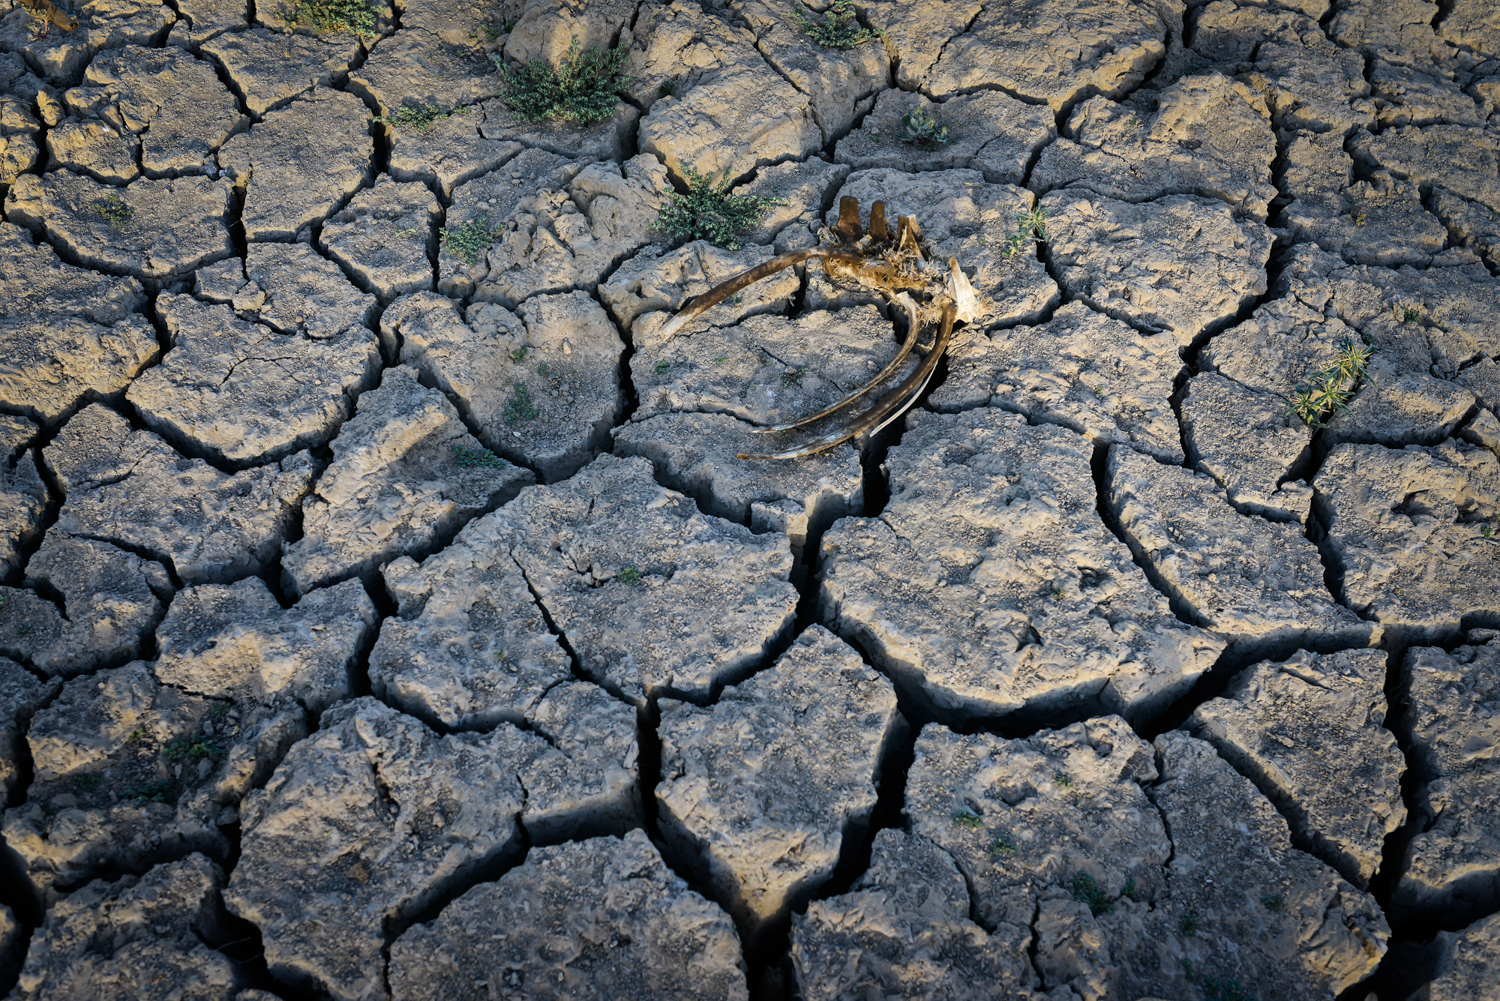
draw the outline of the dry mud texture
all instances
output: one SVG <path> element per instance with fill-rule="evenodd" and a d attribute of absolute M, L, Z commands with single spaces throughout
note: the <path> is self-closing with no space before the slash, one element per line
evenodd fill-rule
<path fill-rule="evenodd" d="M 67 0 L 79 26 L 37 36 L 24 9 L 0 11 L 0 988 L 16 1001 L 111 998 L 246 1001 L 581 999 L 1161 1001 L 1500 1001 L 1500 18 L 1485 0 L 855 0 L 856 24 L 883 32 L 846 49 L 817 46 L 803 28 L 830 0 L 377 0 L 371 36 L 309 31 L 268 0 Z M 935 256 L 957 260 L 984 299 L 913 412 L 872 437 L 797 461 L 743 462 L 760 428 L 822 409 L 886 366 L 905 330 L 886 302 L 815 267 L 780 272 L 664 338 L 666 317 L 719 280 L 820 239 L 842 195 L 917 216 Z M 592 126 L 529 123 L 509 107 L 492 58 L 559 60 L 573 39 L 627 53 L 613 118 Z M 651 224 L 691 170 L 775 201 L 735 250 L 676 240 Z M 1347 407 L 1308 427 L 1286 405 L 1349 342 L 1374 349 Z M 902 116 L 920 109 L 949 127 L 947 144 L 901 143 Z M 466 258 L 443 238 L 460 227 L 492 234 Z M 398 124 L 403 106 L 445 113 L 426 125 Z"/>

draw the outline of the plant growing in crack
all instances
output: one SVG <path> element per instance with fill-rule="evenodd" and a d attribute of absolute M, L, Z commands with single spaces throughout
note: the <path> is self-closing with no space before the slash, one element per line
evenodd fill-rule
<path fill-rule="evenodd" d="M 398 108 L 389 116 L 377 116 L 371 119 L 374 122 L 389 125 L 396 128 L 425 132 L 437 121 L 447 118 L 467 114 L 469 107 L 461 105 L 447 111 L 441 111 L 435 103 L 421 106 L 403 105 Z"/>
<path fill-rule="evenodd" d="M 1305 383 L 1297 386 L 1287 403 L 1286 414 L 1296 416 L 1307 426 L 1314 429 L 1322 428 L 1333 415 L 1349 410 L 1348 403 L 1358 389 L 1361 382 L 1374 382 L 1374 378 L 1367 365 L 1375 349 L 1362 341 L 1345 338 L 1340 342 L 1334 362 L 1316 373 Z"/>
<path fill-rule="evenodd" d="M 452 462 L 462 468 L 504 468 L 510 465 L 507 461 L 486 449 L 473 449 L 458 445 L 452 445 L 450 451 Z"/>
<path fill-rule="evenodd" d="M 730 193 L 729 170 L 725 168 L 717 184 L 712 176 L 701 176 L 693 167 L 684 166 L 688 189 L 687 194 L 672 192 L 650 228 L 663 231 L 674 239 L 704 240 L 728 250 L 739 250 L 742 244 L 737 235 L 752 230 L 770 207 L 786 204 L 785 200 L 766 196 L 737 195 Z"/>
<path fill-rule="evenodd" d="M 1077 872 L 1072 881 L 1072 893 L 1075 900 L 1088 906 L 1092 915 L 1098 917 L 1111 913 L 1114 909 L 1114 903 L 1091 874 L 1084 872 Z"/>
<path fill-rule="evenodd" d="M 834 0 L 821 19 L 815 20 L 808 18 L 800 3 L 793 2 L 790 17 L 814 43 L 827 48 L 851 48 L 866 41 L 883 38 L 885 31 L 877 28 L 866 28 L 858 24 L 852 0 Z"/>
<path fill-rule="evenodd" d="M 1045 209 L 1039 205 L 1031 209 L 1016 214 L 1017 231 L 1008 237 L 1003 256 L 1007 259 L 1011 259 L 1024 251 L 1029 243 L 1036 241 L 1045 241 L 1046 237 L 1045 225 L 1046 221 Z"/>
<path fill-rule="evenodd" d="M 480 257 L 495 241 L 498 231 L 490 227 L 486 216 L 480 216 L 475 219 L 458 225 L 445 227 L 440 235 L 440 246 L 443 251 L 463 261 L 471 268 L 477 266 Z"/>
<path fill-rule="evenodd" d="M 628 58 L 623 47 L 607 51 L 594 47 L 583 51 L 576 36 L 555 69 L 539 58 L 514 66 L 506 65 L 501 54 L 492 55 L 505 87 L 504 100 L 519 118 L 532 122 L 555 121 L 591 125 L 614 117 L 618 100 L 614 90 L 629 79 L 618 75 Z"/>
<path fill-rule="evenodd" d="M 223 748 L 213 741 L 201 736 L 169 742 L 163 749 L 162 754 L 169 761 L 186 761 L 195 762 L 220 757 L 224 752 Z"/>
<path fill-rule="evenodd" d="M 627 565 L 620 570 L 617 575 L 617 579 L 622 583 L 628 586 L 636 586 L 641 582 L 642 576 L 641 571 L 636 567 L 632 565 Z"/>

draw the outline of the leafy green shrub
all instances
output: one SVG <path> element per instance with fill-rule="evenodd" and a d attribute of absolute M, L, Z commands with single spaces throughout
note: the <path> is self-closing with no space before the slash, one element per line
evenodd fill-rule
<path fill-rule="evenodd" d="M 1111 913 L 1115 907 L 1108 895 L 1092 876 L 1084 871 L 1075 874 L 1072 883 L 1073 896 L 1075 900 L 1088 906 L 1092 915 L 1096 917 Z"/>
<path fill-rule="evenodd" d="M 627 58 L 624 49 L 600 50 L 596 46 L 582 52 L 575 36 L 571 45 L 555 70 L 540 58 L 521 65 L 507 67 L 499 53 L 492 57 L 506 86 L 505 101 L 518 116 L 527 121 L 568 121 L 588 125 L 609 119 L 615 115 L 617 77 Z"/>
<path fill-rule="evenodd" d="M 454 444 L 451 448 L 451 456 L 454 463 L 463 468 L 485 467 L 492 468 L 503 468 L 509 465 L 507 461 L 490 451 L 483 449 L 472 449 Z"/>
<path fill-rule="evenodd" d="M 1297 416 L 1307 426 L 1315 429 L 1325 427 L 1327 419 L 1336 413 L 1348 410 L 1348 403 L 1361 381 L 1374 381 L 1367 365 L 1374 349 L 1363 342 L 1346 338 L 1340 342 L 1335 360 L 1326 367 L 1313 375 L 1307 383 L 1297 386 L 1287 405 L 1286 414 Z"/>
<path fill-rule="evenodd" d="M 926 149 L 932 149 L 949 142 L 947 126 L 941 126 L 936 118 L 918 107 L 906 113 L 902 118 L 903 132 L 897 137 L 903 143 Z"/>
<path fill-rule="evenodd" d="M 617 579 L 622 583 L 628 586 L 634 586 L 640 583 L 642 575 L 639 569 L 632 565 L 629 565 L 622 568 L 617 575 Z"/>
<path fill-rule="evenodd" d="M 116 230 L 123 230 L 133 215 L 133 209 L 117 195 L 111 194 L 94 202 L 91 206 L 91 210 L 96 214 L 102 217 Z"/>
<path fill-rule="evenodd" d="M 373 0 L 294 0 L 279 5 L 278 13 L 284 22 L 309 28 L 318 33 L 344 32 L 364 38 L 373 37 L 376 32 L 377 17 L 384 7 Z"/>
<path fill-rule="evenodd" d="M 489 226 L 486 215 L 457 226 L 446 226 L 440 234 L 440 248 L 449 254 L 462 260 L 471 268 L 477 265 L 480 255 L 495 242 L 497 231 Z"/>
<path fill-rule="evenodd" d="M 691 240 L 705 240 L 724 249 L 736 250 L 743 246 L 736 235 L 751 230 L 770 207 L 785 204 L 785 200 L 764 196 L 745 196 L 731 194 L 727 167 L 721 176 L 722 183 L 716 186 L 712 177 L 699 175 L 693 167 L 684 167 L 689 189 L 687 194 L 671 193 L 651 228 L 662 230 L 673 238 Z"/>
<path fill-rule="evenodd" d="M 161 782 L 148 783 L 138 787 L 127 787 L 122 790 L 122 795 L 138 803 L 150 802 L 167 803 L 173 790 L 173 784 L 169 781 L 159 781 Z"/>
<path fill-rule="evenodd" d="M 812 20 L 807 17 L 800 3 L 793 2 L 791 18 L 813 42 L 828 48 L 851 48 L 866 41 L 877 39 L 884 35 L 884 30 L 861 27 L 855 20 L 856 12 L 852 7 L 852 0 L 835 0 L 820 20 Z"/>
<path fill-rule="evenodd" d="M 195 762 L 219 757 L 224 753 L 223 749 L 214 742 L 202 736 L 170 742 L 163 749 L 162 754 L 169 761 L 185 761 Z"/>

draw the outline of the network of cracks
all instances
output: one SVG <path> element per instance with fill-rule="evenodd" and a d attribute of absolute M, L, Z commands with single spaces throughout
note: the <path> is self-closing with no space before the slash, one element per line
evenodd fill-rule
<path fill-rule="evenodd" d="M 487 5 L 441 0 L 386 7 L 371 37 L 309 33 L 240 0 L 98 0 L 40 37 L 22 8 L 0 19 L 0 686 L 0 778 L 5 790 L 0 985 L 17 998 L 863 997 L 1107 999 L 1484 998 L 1500 983 L 1500 774 L 1500 372 L 1500 27 L 1479 3 L 874 0 L 853 7 L 882 37 L 842 50 L 814 45 L 787 3 L 599 0 Z M 867 439 L 799 460 L 745 463 L 767 427 L 818 412 L 883 370 L 902 349 L 903 310 L 813 265 L 777 273 L 664 336 L 671 314 L 720 280 L 819 239 L 845 196 L 917 219 L 934 258 L 957 261 L 983 300 L 911 414 Z M 615 118 L 594 126 L 537 126 L 510 111 L 489 57 L 559 59 L 574 39 L 630 53 Z M 651 224 L 692 169 L 775 201 L 737 249 L 675 240 Z M 1286 404 L 1356 344 L 1370 353 L 1344 404 L 1300 421 Z M 950 128 L 946 144 L 903 145 L 902 117 L 920 107 Z"/>

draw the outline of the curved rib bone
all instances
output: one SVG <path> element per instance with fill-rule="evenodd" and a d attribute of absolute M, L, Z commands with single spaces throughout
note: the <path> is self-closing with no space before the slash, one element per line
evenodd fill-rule
<path fill-rule="evenodd" d="M 917 306 L 908 294 L 904 292 L 895 297 L 895 302 L 904 307 L 908 317 L 908 333 L 900 352 L 874 379 L 845 397 L 811 416 L 789 423 L 755 429 L 756 433 L 770 433 L 791 430 L 817 421 L 845 407 L 894 374 L 916 345 L 920 326 Z"/>
<path fill-rule="evenodd" d="M 934 373 L 950 342 L 955 315 L 954 307 L 951 302 L 943 305 L 942 322 L 936 342 L 921 364 L 889 394 L 881 399 L 871 411 L 854 421 L 798 448 L 779 452 L 737 454 L 736 458 L 753 461 L 796 458 L 826 450 L 868 431 L 879 430 L 898 417 L 916 401 Z"/>
<path fill-rule="evenodd" d="M 663 327 L 658 336 L 665 338 L 673 336 L 687 324 L 713 306 L 753 283 L 787 268 L 811 259 L 834 260 L 852 265 L 859 265 L 863 260 L 858 254 L 832 247 L 821 246 L 789 252 L 778 256 L 723 282 L 697 297 L 684 307 Z"/>

